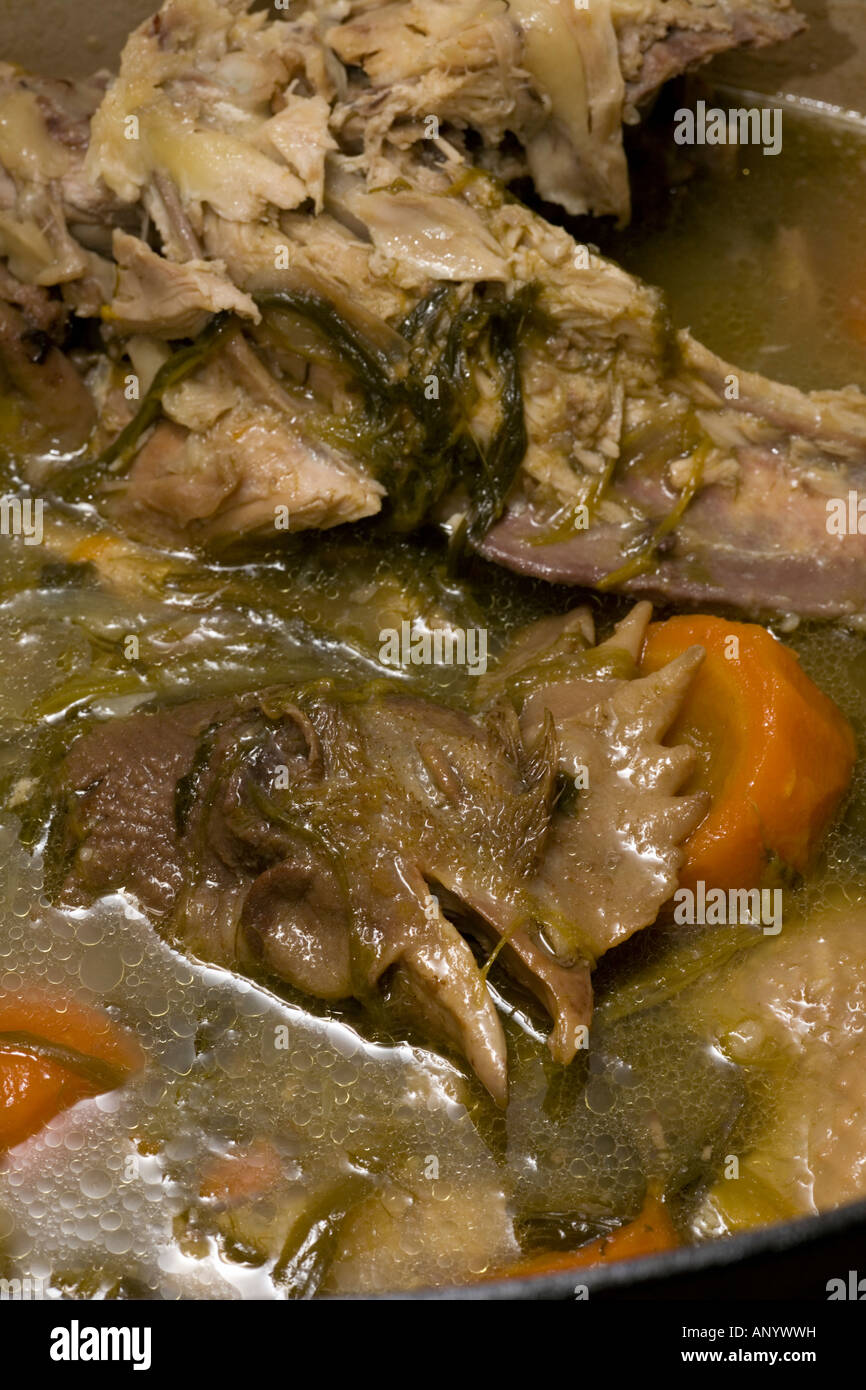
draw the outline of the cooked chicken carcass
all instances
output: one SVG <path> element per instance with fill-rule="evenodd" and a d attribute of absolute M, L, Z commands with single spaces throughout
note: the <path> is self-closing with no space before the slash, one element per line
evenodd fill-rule
<path fill-rule="evenodd" d="M 803 24 L 786 0 L 606 0 L 581 5 L 568 0 L 412 0 L 351 0 L 350 6 L 317 0 L 317 8 L 335 19 L 326 39 L 349 70 L 348 88 L 338 101 L 335 116 L 343 137 L 355 141 L 374 162 L 385 138 L 404 146 L 420 139 L 460 139 L 467 130 L 480 140 L 485 166 L 510 178 L 528 171 L 540 195 L 574 213 L 629 215 L 628 174 L 622 140 L 624 124 L 639 121 L 639 108 L 670 78 L 724 50 L 745 44 L 761 46 L 793 36 Z M 518 141 L 520 153 L 503 150 L 507 136 Z"/>
<path fill-rule="evenodd" d="M 831 616 L 864 612 L 863 539 L 854 534 L 842 548 L 827 529 L 827 506 L 860 486 L 866 455 L 866 403 L 858 390 L 805 394 L 725 364 L 683 332 L 671 334 L 662 297 L 500 193 L 480 175 L 457 197 L 450 194 L 447 174 L 402 155 L 393 168 L 417 189 L 368 192 L 364 181 L 336 162 L 330 182 L 332 217 L 254 233 L 218 218 L 207 223 L 206 240 L 245 291 L 262 303 L 273 297 L 255 347 L 295 402 L 288 414 L 304 417 L 307 434 L 338 453 L 344 478 L 367 479 L 368 516 L 380 508 L 372 480 L 382 485 L 400 525 L 428 516 L 467 518 L 472 541 L 493 560 L 553 580 L 703 601 L 723 599 L 743 607 Z M 370 367 L 348 364 L 339 344 L 310 324 L 311 304 L 337 310 L 343 334 L 369 345 L 369 363 L 383 362 L 379 403 L 367 394 Z M 166 524 L 148 528 L 149 485 L 138 461 L 130 471 L 126 521 L 148 537 Z M 477 465 L 479 445 L 492 474 L 501 468 L 497 503 L 483 501 L 488 481 Z M 290 490 L 283 497 L 301 527 L 328 515 L 294 503 Z M 288 244 L 287 269 L 275 270 L 262 237 Z M 431 430 L 448 443 L 436 469 L 437 448 Z M 422 389 L 433 380 L 440 396 L 430 402 Z M 352 274 L 358 276 L 354 306 L 347 295 Z M 464 333 L 467 346 L 459 360 L 452 353 Z M 482 327 L 495 313 L 503 330 Z M 181 531 L 188 521 L 180 509 L 173 514 Z"/>
<path fill-rule="evenodd" d="M 112 515 L 134 535 L 163 544 L 207 543 L 356 520 L 386 509 L 401 529 L 434 517 L 499 563 L 557 580 L 824 616 L 859 615 L 866 606 L 862 536 L 840 548 L 826 526 L 827 504 L 843 501 L 861 480 L 866 432 L 863 396 L 854 390 L 806 395 L 721 363 L 684 333 L 671 334 L 663 298 L 512 200 L 452 146 L 370 126 L 361 149 L 348 122 L 354 80 L 315 14 L 277 21 L 216 0 L 173 0 L 131 37 L 116 81 L 93 117 L 90 149 L 76 173 L 129 209 L 144 206 L 160 231 L 162 253 L 121 229 L 113 235 L 119 278 L 102 316 L 116 352 L 125 339 L 132 365 L 199 326 L 210 311 L 236 315 L 232 334 L 213 333 L 219 357 L 198 363 L 184 347 L 182 385 L 165 359 L 136 421 L 112 392 L 90 446 L 87 497 L 109 496 Z M 610 12 L 620 36 L 643 25 L 640 54 L 691 34 L 758 38 L 791 18 L 785 5 L 682 6 L 656 14 L 652 4 Z M 432 11 L 426 23 L 460 45 L 457 19 L 514 28 L 514 15 L 467 5 Z M 335 29 L 344 36 L 371 25 L 402 34 L 411 6 L 362 7 Z M 582 25 L 608 22 L 599 6 Z M 214 370 L 232 389 L 210 390 Z"/>

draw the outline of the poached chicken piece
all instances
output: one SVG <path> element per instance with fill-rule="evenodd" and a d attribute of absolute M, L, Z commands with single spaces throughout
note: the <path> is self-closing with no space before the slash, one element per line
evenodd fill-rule
<path fill-rule="evenodd" d="M 525 633 L 485 691 L 485 709 L 473 716 L 420 698 L 391 694 L 341 698 L 335 691 L 275 689 L 222 701 L 198 701 L 97 726 L 77 740 L 57 774 L 61 808 L 54 835 L 67 871 L 63 895 L 73 903 L 125 888 L 188 950 L 216 963 L 272 975 L 317 998 L 380 1001 L 461 1052 L 500 1105 L 507 1097 L 506 1039 L 491 995 L 466 936 L 493 947 L 506 969 L 535 994 L 552 1019 L 549 1050 L 564 1065 L 588 1042 L 592 995 L 589 973 L 603 953 L 653 921 L 676 886 L 682 844 L 705 812 L 704 796 L 679 794 L 692 768 L 693 750 L 662 745 L 703 655 L 697 647 L 649 677 L 635 675 L 650 609 L 643 603 L 597 648 L 587 642 L 588 612 Z"/>

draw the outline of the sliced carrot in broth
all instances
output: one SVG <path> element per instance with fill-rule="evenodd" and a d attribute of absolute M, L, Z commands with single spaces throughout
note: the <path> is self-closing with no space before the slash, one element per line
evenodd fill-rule
<path fill-rule="evenodd" d="M 806 873 L 850 783 L 857 751 L 852 730 L 841 711 L 802 670 L 796 655 L 760 626 L 700 615 L 675 617 L 650 626 L 642 658 L 643 672 L 654 672 L 692 645 L 701 645 L 707 654 L 666 741 L 690 743 L 698 753 L 698 767 L 687 790 L 706 789 L 713 799 L 708 814 L 685 845 L 687 858 L 680 876 L 681 886 L 693 889 L 699 880 L 711 888 L 749 888 L 758 886 L 772 856 L 796 871 Z"/>
<path fill-rule="evenodd" d="M 231 1205 L 256 1199 L 272 1189 L 282 1176 L 282 1161 L 274 1146 L 266 1139 L 259 1139 L 248 1145 L 207 1161 L 203 1170 L 200 1191 L 200 1196 Z"/>
<path fill-rule="evenodd" d="M 497 1279 L 521 1278 L 565 1272 L 661 1253 L 677 1248 L 681 1243 L 664 1203 L 658 1196 L 649 1195 L 639 1216 L 608 1235 L 596 1239 L 574 1250 L 546 1252 L 525 1259 L 490 1276 Z"/>
<path fill-rule="evenodd" d="M 30 1137 L 63 1110 L 82 1100 L 115 1088 L 143 1065 L 143 1054 L 137 1042 L 102 1011 L 73 1000 L 59 1000 L 34 992 L 0 994 L 0 1153 L 14 1147 Z"/>

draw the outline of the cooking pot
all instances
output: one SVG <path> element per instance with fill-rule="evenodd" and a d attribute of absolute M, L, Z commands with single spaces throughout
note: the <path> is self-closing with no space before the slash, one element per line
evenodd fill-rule
<path fill-rule="evenodd" d="M 840 1278 L 851 1289 L 866 1272 L 866 1203 L 866 1199 L 823 1214 L 777 1224 L 721 1240 L 635 1261 L 522 1279 L 390 1296 L 395 1298 L 485 1300 L 572 1300 L 588 1295 L 593 1300 L 703 1300 L 828 1299 L 828 1282 Z M 863 110 L 866 97 L 866 6 L 862 0 L 797 0 L 797 7 L 810 18 L 810 31 L 773 52 L 729 55 L 711 67 L 719 80 L 754 92 L 772 94 L 781 91 L 809 102 L 851 111 Z M 155 9 L 154 0 L 42 0 L 35 6 L 17 0 L 0 0 L 0 56 L 34 70 L 73 79 L 102 66 L 113 66 L 129 31 Z"/>

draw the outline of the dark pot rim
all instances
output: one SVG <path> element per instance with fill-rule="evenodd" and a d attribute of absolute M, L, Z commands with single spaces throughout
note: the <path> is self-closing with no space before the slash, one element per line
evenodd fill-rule
<path fill-rule="evenodd" d="M 511 1279 L 379 1295 L 386 1300 L 531 1301 L 559 1301 L 575 1299 L 575 1286 L 585 1286 L 590 1300 L 594 1294 L 625 1298 L 665 1298 L 664 1285 L 673 1283 L 672 1298 L 682 1298 L 679 1281 L 696 1281 L 696 1298 L 701 1278 L 714 1275 L 731 1281 L 730 1299 L 741 1296 L 735 1286 L 738 1274 L 748 1268 L 761 1275 L 785 1263 L 790 1268 L 810 1268 L 845 1276 L 839 1260 L 847 1257 L 846 1237 L 859 1242 L 863 1253 L 863 1271 L 866 1275 L 866 1198 L 821 1213 L 800 1217 L 675 1250 L 605 1266 Z M 718 1296 L 718 1277 L 713 1285 L 712 1296 Z M 773 1298 L 772 1287 L 765 1296 Z"/>

